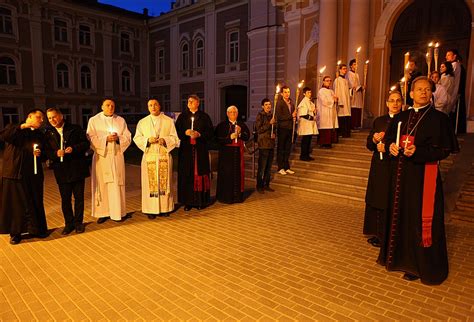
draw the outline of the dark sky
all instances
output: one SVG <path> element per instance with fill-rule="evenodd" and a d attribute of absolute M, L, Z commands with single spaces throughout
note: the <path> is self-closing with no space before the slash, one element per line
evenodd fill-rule
<path fill-rule="evenodd" d="M 99 2 L 112 5 L 136 12 L 141 13 L 143 12 L 143 8 L 149 8 L 149 16 L 159 16 L 161 12 L 166 12 L 170 10 L 171 0 L 99 0 Z"/>

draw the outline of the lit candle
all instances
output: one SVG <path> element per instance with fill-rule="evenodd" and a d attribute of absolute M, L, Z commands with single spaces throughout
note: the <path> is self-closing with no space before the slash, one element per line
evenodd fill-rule
<path fill-rule="evenodd" d="M 303 84 L 304 84 L 304 80 L 302 80 L 298 85 L 296 91 L 295 108 L 296 109 L 298 105 L 298 100 L 300 92 L 300 90 Z M 294 136 L 296 120 L 297 119 L 293 118 L 292 136 L 292 143 L 294 143 L 294 142 L 295 134 Z"/>
<path fill-rule="evenodd" d="M 235 122 L 235 132 L 236 136 L 235 139 L 235 143 L 239 142 L 238 141 L 237 128 L 237 122 Z"/>
<path fill-rule="evenodd" d="M 396 90 L 397 86 L 396 88 L 396 85 L 392 85 L 394 86 L 390 87 L 390 91 L 392 91 Z"/>
<path fill-rule="evenodd" d="M 191 117 L 191 131 L 193 131 L 194 121 L 194 117 Z"/>
<path fill-rule="evenodd" d="M 435 66 L 435 70 L 438 71 L 438 66 L 439 50 L 439 44 L 440 43 L 436 42 L 434 50 L 434 56 Z"/>
<path fill-rule="evenodd" d="M 321 85 L 322 75 L 326 68 L 326 66 L 323 66 L 319 71 L 318 86 L 317 86 L 318 88 L 318 92 L 319 90 Z"/>
<path fill-rule="evenodd" d="M 361 50 L 361 46 L 359 46 L 356 51 L 355 60 L 356 64 L 356 68 L 355 72 L 357 73 L 358 65 L 358 56 Z"/>
<path fill-rule="evenodd" d="M 336 78 L 339 77 L 339 68 L 341 64 L 341 60 L 339 60 L 337 61 L 336 72 Z"/>
<path fill-rule="evenodd" d="M 400 121 L 398 122 L 397 131 L 396 142 L 396 146 L 399 147 L 399 143 L 400 137 L 401 126 L 402 122 Z"/>
<path fill-rule="evenodd" d="M 33 148 L 34 162 L 34 173 L 36 176 L 37 172 L 37 158 L 35 154 L 34 155 L 36 148 L 37 150 L 38 144 L 33 144 Z"/>
<path fill-rule="evenodd" d="M 278 100 L 280 89 L 279 83 L 276 87 L 275 95 L 274 98 L 274 102 L 272 116 L 272 120 L 275 116 L 276 105 Z M 274 124 L 272 124 L 271 129 L 271 137 L 273 137 L 274 129 Z"/>
<path fill-rule="evenodd" d="M 60 138 L 60 150 L 64 150 L 64 143 L 63 136 L 61 133 Z M 60 157 L 60 162 L 63 162 L 63 156 Z"/>
<path fill-rule="evenodd" d="M 383 154 L 380 150 L 379 152 L 379 159 L 382 160 L 383 160 Z M 381 140 L 378 144 L 378 145 L 382 144 L 382 142 Z"/>

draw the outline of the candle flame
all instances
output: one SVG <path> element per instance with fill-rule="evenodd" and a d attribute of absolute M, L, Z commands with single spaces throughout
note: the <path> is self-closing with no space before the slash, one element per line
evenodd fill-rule
<path fill-rule="evenodd" d="M 358 47 L 356 51 L 358 54 L 361 50 L 361 47 Z"/>
<path fill-rule="evenodd" d="M 426 53 L 426 57 L 429 57 L 430 56 L 429 53 Z"/>
<path fill-rule="evenodd" d="M 405 77 L 402 77 L 400 81 L 403 82 L 405 82 Z"/>
<path fill-rule="evenodd" d="M 320 71 L 320 75 L 321 74 L 325 71 L 326 67 L 327 66 L 323 66 L 320 70 L 319 73 Z"/>
<path fill-rule="evenodd" d="M 390 86 L 390 91 L 394 91 L 396 88 L 396 87 L 394 84 L 391 88 Z"/>
<path fill-rule="evenodd" d="M 406 51 L 405 56 L 409 56 L 410 54 L 411 53 L 407 52 Z"/>
<path fill-rule="evenodd" d="M 436 42 L 435 46 L 436 48 L 439 47 L 439 42 Z"/>
<path fill-rule="evenodd" d="M 280 87 L 279 83 L 276 87 L 276 93 L 277 95 L 280 91 Z"/>
<path fill-rule="evenodd" d="M 337 62 L 337 66 L 339 66 L 341 64 L 341 60 L 338 60 Z"/>
<path fill-rule="evenodd" d="M 405 65 L 405 69 L 408 69 L 409 67 L 409 62 Z"/>
<path fill-rule="evenodd" d="M 369 62 L 369 60 L 366 60 L 365 64 L 368 64 Z"/>
<path fill-rule="evenodd" d="M 33 144 L 33 150 L 36 150 L 38 146 L 38 144 Z"/>
<path fill-rule="evenodd" d="M 301 88 L 303 86 L 304 82 L 304 80 L 303 80 L 298 84 L 298 88 Z"/>
<path fill-rule="evenodd" d="M 428 47 L 432 47 L 433 46 L 433 42 L 430 42 L 428 45 Z"/>
<path fill-rule="evenodd" d="M 191 120 L 194 121 L 194 117 L 191 117 Z"/>

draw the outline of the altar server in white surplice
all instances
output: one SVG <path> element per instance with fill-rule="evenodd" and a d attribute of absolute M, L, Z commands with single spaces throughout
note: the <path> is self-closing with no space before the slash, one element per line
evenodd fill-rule
<path fill-rule="evenodd" d="M 146 214 L 149 219 L 153 219 L 157 216 L 169 216 L 169 213 L 174 210 L 174 203 L 172 189 L 172 178 L 173 168 L 171 152 L 180 142 L 176 131 L 173 119 L 161 113 L 161 108 L 159 102 L 155 99 L 148 100 L 148 109 L 150 114 L 138 122 L 135 136 L 133 140 L 138 147 L 144 152 L 141 165 L 142 207 L 142 213 Z"/>
<path fill-rule="evenodd" d="M 113 100 L 109 99 L 105 99 L 102 104 L 102 112 L 96 115 L 89 120 L 87 131 L 87 135 L 91 143 L 91 147 L 94 151 L 92 162 L 91 186 L 92 194 L 92 216 L 98 218 L 97 223 L 101 224 L 109 218 L 115 221 L 120 221 L 126 214 L 125 189 L 125 169 L 124 152 L 131 143 L 131 134 L 124 119 L 115 114 L 115 104 Z"/>

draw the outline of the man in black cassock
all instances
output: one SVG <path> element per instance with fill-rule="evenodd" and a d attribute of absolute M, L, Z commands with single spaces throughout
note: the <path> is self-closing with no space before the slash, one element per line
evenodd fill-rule
<path fill-rule="evenodd" d="M 10 124 L 4 129 L 0 131 L 0 139 L 6 143 L 3 158 L 3 167 L 2 180 L 0 188 L 0 234 L 10 234 L 10 244 L 18 244 L 22 240 L 21 233 L 28 233 L 33 236 L 42 238 L 47 237 L 47 225 L 43 201 L 43 186 L 44 178 L 41 163 L 42 156 L 41 152 L 44 146 L 44 135 L 40 128 L 42 124 L 44 115 L 40 109 L 33 109 L 29 113 L 25 122 L 21 124 Z M 34 161 L 36 157 L 36 175 L 34 171 Z"/>
<path fill-rule="evenodd" d="M 374 120 L 372 128 L 367 138 L 367 148 L 373 152 L 365 199 L 366 204 L 364 220 L 363 233 L 369 236 L 368 242 L 376 247 L 380 247 L 380 242 L 385 236 L 386 229 L 384 229 L 387 218 L 387 209 L 389 205 L 388 201 L 390 184 L 390 177 L 389 172 L 390 160 L 385 147 L 385 133 L 393 117 L 401 111 L 402 104 L 403 100 L 400 92 L 393 91 L 388 94 L 386 102 L 388 109 L 388 114 L 379 117 Z"/>
<path fill-rule="evenodd" d="M 83 129 L 78 125 L 72 124 L 64 120 L 63 115 L 59 109 L 50 107 L 47 111 L 47 115 L 50 125 L 46 130 L 46 153 L 51 163 L 51 167 L 54 171 L 55 178 L 58 185 L 61 197 L 61 205 L 63 214 L 65 221 L 65 227 L 61 233 L 66 236 L 74 230 L 78 233 L 84 232 L 85 228 L 83 223 L 84 205 L 84 196 L 85 178 L 90 176 L 88 162 L 84 153 L 89 149 L 90 144 Z M 71 199 L 74 194 L 74 211 L 73 211 Z"/>
<path fill-rule="evenodd" d="M 422 76 L 413 80 L 410 94 L 414 103 L 412 108 L 399 114 L 395 117 L 388 130 L 386 144 L 390 147 L 392 184 L 390 217 L 387 236 L 381 251 L 385 251 L 385 256 L 380 256 L 378 262 L 383 265 L 389 270 L 404 272 L 403 278 L 407 280 L 415 280 L 420 278 L 422 283 L 432 285 L 439 285 L 448 277 L 448 264 L 446 240 L 444 221 L 444 200 L 442 183 L 439 171 L 438 162 L 445 158 L 451 153 L 459 152 L 458 144 L 447 115 L 436 110 L 431 103 L 432 92 L 435 88 L 433 82 L 426 77 Z"/>
<path fill-rule="evenodd" d="M 238 114 L 238 110 L 236 106 L 230 106 L 227 110 L 227 114 L 228 120 L 222 122 L 218 124 L 215 130 L 215 136 L 219 144 L 217 188 L 216 191 L 218 201 L 225 203 L 243 202 L 244 182 L 244 142 L 250 138 L 250 131 L 244 122 L 237 120 Z"/>
<path fill-rule="evenodd" d="M 175 125 L 180 142 L 180 147 L 178 153 L 178 201 L 184 205 L 184 210 L 189 211 L 193 206 L 200 210 L 210 204 L 210 169 L 208 147 L 208 143 L 213 139 L 213 126 L 210 117 L 204 112 L 199 110 L 199 97 L 196 95 L 190 95 L 188 99 L 188 109 L 179 115 Z"/>
<path fill-rule="evenodd" d="M 296 119 L 297 113 L 293 104 L 290 98 L 290 90 L 288 86 L 283 86 L 280 91 L 281 95 L 280 95 L 275 108 L 274 118 L 275 118 L 278 130 L 277 131 L 278 140 L 277 141 L 277 155 L 278 173 L 283 175 L 296 173 L 290 169 L 289 159 L 291 151 L 293 131 L 293 123 Z"/>

